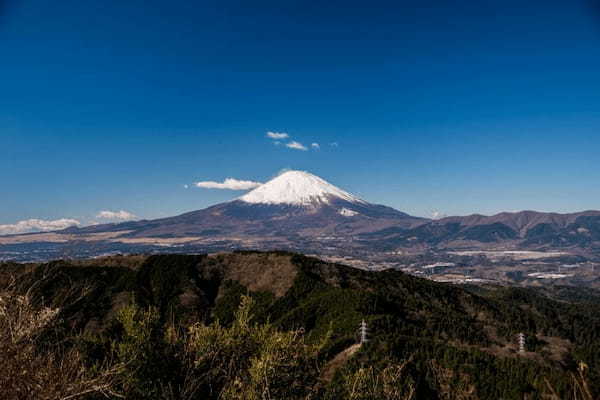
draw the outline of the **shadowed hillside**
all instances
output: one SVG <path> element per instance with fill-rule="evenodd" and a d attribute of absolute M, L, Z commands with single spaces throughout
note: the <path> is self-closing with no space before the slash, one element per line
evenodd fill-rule
<path fill-rule="evenodd" d="M 129 398 L 154 398 L 168 386 L 173 398 L 186 398 L 182 392 L 188 371 L 196 369 L 188 364 L 189 348 L 184 346 L 192 326 L 208 329 L 233 329 L 239 321 L 239 308 L 245 295 L 250 297 L 253 323 L 270 327 L 274 332 L 293 333 L 315 356 L 301 355 L 310 359 L 313 383 L 289 398 L 352 398 L 348 391 L 348 379 L 364 384 L 366 392 L 379 394 L 376 382 L 399 386 L 405 398 L 458 398 L 507 399 L 538 398 L 554 393 L 564 399 L 572 398 L 574 379 L 580 361 L 586 362 L 592 392 L 598 390 L 600 363 L 600 304 L 597 292 L 576 293 L 566 289 L 535 290 L 499 287 L 475 287 L 466 289 L 415 278 L 396 271 L 368 272 L 290 253 L 237 252 L 213 255 L 171 255 L 114 257 L 83 261 L 59 261 L 43 264 L 3 264 L 0 270 L 0 284 L 5 292 L 27 294 L 35 306 L 59 311 L 51 329 L 41 333 L 35 345 L 44 348 L 57 341 L 79 349 L 87 365 L 119 360 L 119 351 L 133 346 L 144 354 L 137 359 L 135 373 L 119 383 L 115 393 L 130 393 Z M 363 318 L 369 326 L 369 341 L 333 370 L 324 367 L 357 342 L 357 327 Z M 203 374 L 202 396 L 189 398 L 222 398 L 230 382 L 222 377 L 213 382 Z M 516 338 L 519 331 L 527 334 L 526 352 L 519 355 Z M 144 320 L 149 331 L 142 339 L 129 332 Z M 327 378 L 319 381 L 320 369 L 328 370 Z M 396 371 L 403 379 L 392 380 L 390 371 Z M 147 386 L 154 388 L 150 394 L 140 389 Z M 235 330 L 218 332 L 235 335 Z"/>

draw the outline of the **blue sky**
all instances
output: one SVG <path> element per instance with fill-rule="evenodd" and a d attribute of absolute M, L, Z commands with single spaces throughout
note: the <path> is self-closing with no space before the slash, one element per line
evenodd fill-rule
<path fill-rule="evenodd" d="M 284 168 L 308 170 L 372 202 L 381 203 L 424 217 L 435 211 L 451 215 L 529 209 L 564 212 L 600 208 L 600 151 L 600 8 L 592 1 L 432 1 L 424 8 L 423 2 L 285 1 L 106 1 L 102 2 L 14 0 L 0 3 L 0 225 L 33 218 L 48 220 L 68 218 L 89 222 L 102 210 L 127 212 L 147 218 L 172 215 L 231 199 L 244 192 L 183 186 L 198 181 L 223 181 L 226 177 L 263 182 Z M 284 147 L 290 140 L 320 144 L 320 149 L 299 150 Z M 286 132 L 292 137 L 277 147 L 266 132 Z"/>

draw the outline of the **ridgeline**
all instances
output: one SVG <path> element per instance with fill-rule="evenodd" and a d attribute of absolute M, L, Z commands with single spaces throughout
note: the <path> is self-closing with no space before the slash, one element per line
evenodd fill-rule
<path fill-rule="evenodd" d="M 30 360 L 51 370 L 67 355 L 78 362 L 70 375 L 59 369 L 56 374 L 70 377 L 71 383 L 55 379 L 44 393 L 56 393 L 65 398 L 75 392 L 79 398 L 188 399 L 262 398 L 281 399 L 490 399 L 595 398 L 600 392 L 600 294 L 592 290 L 580 291 L 573 288 L 530 289 L 493 286 L 459 287 L 416 278 L 397 271 L 369 272 L 286 252 L 237 252 L 212 255 L 117 256 L 81 261 L 56 261 L 40 264 L 0 264 L 0 304 L 3 308 L 2 359 L 11 365 L 4 368 L 0 389 L 10 399 L 30 398 L 23 391 L 28 379 L 43 387 L 53 380 L 32 371 L 19 376 L 19 367 Z M 23 328 L 16 335 L 14 328 L 16 311 L 23 315 L 23 305 L 38 323 L 19 321 Z M 369 341 L 356 349 L 359 323 L 364 319 L 369 328 Z M 525 352 L 519 352 L 517 334 L 525 334 Z"/>

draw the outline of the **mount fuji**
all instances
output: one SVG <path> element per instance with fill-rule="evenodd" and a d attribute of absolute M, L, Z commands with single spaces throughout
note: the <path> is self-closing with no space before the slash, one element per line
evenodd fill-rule
<path fill-rule="evenodd" d="M 31 250 L 45 258 L 94 256 L 99 254 L 172 251 L 191 252 L 211 252 L 242 249 L 269 250 L 277 249 L 313 253 L 344 254 L 393 253 L 406 250 L 421 252 L 430 249 L 496 249 L 538 250 L 571 248 L 600 255 L 600 211 L 589 211 L 571 214 L 544 213 L 529 211 L 514 213 L 502 213 L 492 216 L 474 215 L 433 220 L 415 217 L 386 206 L 370 203 L 329 183 L 321 178 L 305 171 L 287 171 L 238 198 L 203 209 L 167 218 L 69 228 L 60 231 L 8 236 L 0 236 L 0 254 L 32 254 Z"/>
<path fill-rule="evenodd" d="M 161 219 L 92 226 L 81 228 L 69 228 L 65 232 L 80 234 L 87 234 L 105 232 L 122 232 L 122 238 L 196 238 L 200 241 L 228 240 L 233 239 L 243 240 L 274 239 L 278 240 L 292 239 L 296 240 L 323 237 L 349 238 L 354 235 L 377 231 L 391 226 L 409 228 L 419 225 L 427 221 L 382 205 L 371 204 L 347 192 L 308 172 L 291 170 L 283 173 L 242 196 L 234 200 L 177 216 Z"/>
<path fill-rule="evenodd" d="M 317 207 L 336 199 L 354 203 L 366 204 L 366 202 L 345 191 L 342 190 L 327 182 L 319 177 L 304 171 L 287 171 L 261 186 L 253 190 L 239 199 L 247 203 L 260 204 L 284 204 L 308 207 Z"/>

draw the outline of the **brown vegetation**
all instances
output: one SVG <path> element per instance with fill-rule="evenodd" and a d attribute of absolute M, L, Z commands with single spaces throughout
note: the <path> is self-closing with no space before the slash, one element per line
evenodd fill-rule
<path fill-rule="evenodd" d="M 10 400 L 33 399 L 53 399 L 68 400 L 95 393 L 117 397 L 122 397 L 113 389 L 121 369 L 121 365 L 100 365 L 93 369 L 87 368 L 82 354 L 76 349 L 60 342 L 49 344 L 41 339 L 41 334 L 50 334 L 61 309 L 35 306 L 29 294 L 19 294 L 11 285 L 0 293 L 0 390 L 3 399 Z"/>

